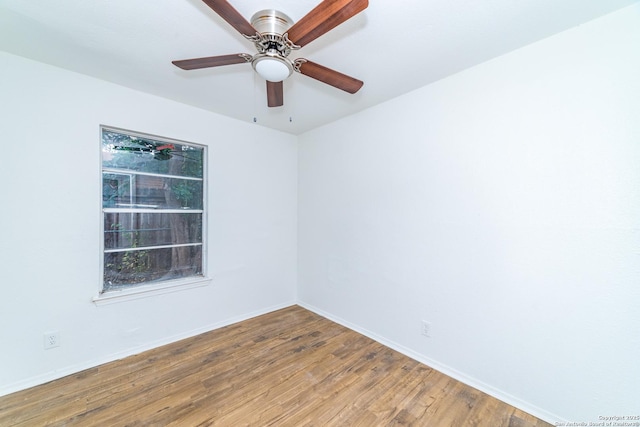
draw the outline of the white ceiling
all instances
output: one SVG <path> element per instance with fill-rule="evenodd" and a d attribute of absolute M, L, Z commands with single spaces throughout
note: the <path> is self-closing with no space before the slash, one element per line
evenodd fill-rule
<path fill-rule="evenodd" d="M 171 60 L 245 52 L 255 54 L 255 48 L 200 0 L 0 0 L 0 49 L 19 55 L 249 122 L 295 134 L 301 133 L 415 89 L 472 66 L 631 4 L 639 0 L 372 0 L 365 11 L 291 55 L 291 58 L 303 57 L 364 81 L 365 85 L 357 94 L 351 95 L 296 73 L 284 82 L 284 107 L 267 108 L 265 84 L 248 63 L 193 71 L 183 71 L 172 65 Z M 272 8 L 282 11 L 297 21 L 321 0 L 229 0 L 248 21 L 257 10 Z"/>

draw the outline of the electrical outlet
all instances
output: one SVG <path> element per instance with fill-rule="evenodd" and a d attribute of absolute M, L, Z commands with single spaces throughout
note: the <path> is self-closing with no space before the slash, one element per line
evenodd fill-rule
<path fill-rule="evenodd" d="M 426 337 L 431 337 L 431 323 L 423 320 L 422 322 L 421 329 L 421 334 Z"/>
<path fill-rule="evenodd" d="M 55 331 L 51 332 L 45 333 L 43 337 L 44 341 L 44 349 L 49 349 L 57 347 L 61 346 L 60 345 L 60 336 L 59 332 Z"/>

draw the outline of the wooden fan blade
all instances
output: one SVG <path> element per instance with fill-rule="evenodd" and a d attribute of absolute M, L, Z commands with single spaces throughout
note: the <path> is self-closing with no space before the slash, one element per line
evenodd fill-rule
<path fill-rule="evenodd" d="M 247 57 L 249 58 L 252 56 L 245 54 L 231 54 L 229 55 L 225 55 L 209 57 L 198 58 L 183 60 L 172 61 L 173 64 L 182 69 L 189 70 L 214 67 L 248 62 Z"/>
<path fill-rule="evenodd" d="M 202 0 L 206 4 L 241 34 L 248 36 L 252 36 L 257 33 L 256 29 L 230 4 L 225 0 Z"/>
<path fill-rule="evenodd" d="M 352 94 L 356 93 L 364 84 L 362 81 L 310 61 L 306 60 L 306 62 L 302 62 L 299 67 L 300 73 L 337 88 Z"/>
<path fill-rule="evenodd" d="M 266 81 L 267 85 L 267 89 L 268 107 L 276 107 L 283 106 L 283 81 L 277 82 Z"/>
<path fill-rule="evenodd" d="M 288 30 L 288 39 L 299 46 L 304 46 L 357 14 L 368 7 L 368 0 L 325 0 L 296 23 Z"/>

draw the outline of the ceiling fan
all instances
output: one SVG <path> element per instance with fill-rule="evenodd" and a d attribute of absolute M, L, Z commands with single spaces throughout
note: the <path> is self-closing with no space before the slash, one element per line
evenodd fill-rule
<path fill-rule="evenodd" d="M 189 70 L 244 63 L 251 63 L 255 71 L 266 80 L 268 104 L 269 108 L 283 106 L 283 81 L 295 71 L 324 83 L 353 94 L 357 92 L 363 85 L 362 81 L 302 58 L 292 60 L 288 57 L 292 50 L 297 50 L 364 10 L 368 5 L 368 0 L 324 0 L 294 25 L 290 18 L 282 12 L 270 9 L 257 12 L 252 16 L 250 24 L 227 0 L 203 0 L 209 7 L 246 38 L 254 43 L 257 51 L 254 55 L 242 53 L 173 61 L 173 64 L 182 69 Z"/>

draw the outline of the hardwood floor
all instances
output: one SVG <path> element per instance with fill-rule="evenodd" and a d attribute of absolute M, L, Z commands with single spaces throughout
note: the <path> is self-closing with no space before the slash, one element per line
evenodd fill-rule
<path fill-rule="evenodd" d="M 508 426 L 513 427 L 544 426 L 548 424 L 440 373 L 376 342 L 300 307 L 294 306 L 91 369 L 39 386 L 0 398 L 0 426 L 311 426 L 383 426 L 400 425 L 423 426 Z"/>

